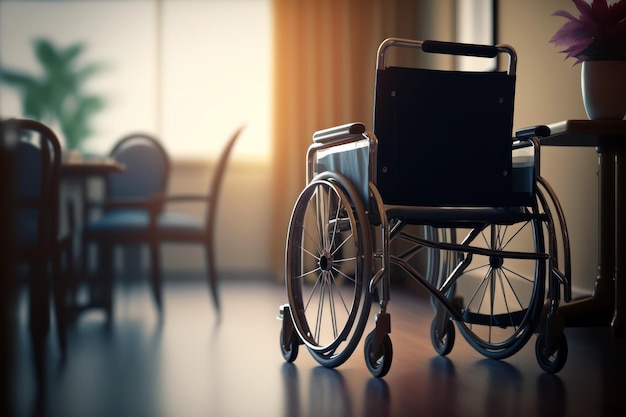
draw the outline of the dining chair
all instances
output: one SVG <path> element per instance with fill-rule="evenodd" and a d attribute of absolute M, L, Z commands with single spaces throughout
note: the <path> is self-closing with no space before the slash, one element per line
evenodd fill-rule
<path fill-rule="evenodd" d="M 225 172 L 234 146 L 244 127 L 240 126 L 233 133 L 224 146 L 214 169 L 207 194 L 163 195 L 157 206 L 166 206 L 155 221 L 157 238 L 160 243 L 186 243 L 203 245 L 204 250 L 207 276 L 207 280 L 216 312 L 220 314 L 220 302 L 218 288 L 218 280 L 215 256 L 215 238 L 217 226 L 217 215 L 219 207 L 221 190 L 224 182 Z M 170 209 L 179 203 L 191 203 L 204 204 L 205 216 L 201 217 Z"/>
<path fill-rule="evenodd" d="M 160 210 L 159 196 L 165 193 L 170 170 L 170 159 L 164 147 L 154 136 L 142 133 L 134 133 L 121 138 L 112 149 L 109 156 L 124 166 L 124 171 L 106 176 L 103 199 L 99 200 L 86 199 L 82 238 L 82 259 L 83 277 L 89 277 L 89 248 L 94 243 L 97 247 L 96 268 L 95 279 L 88 280 L 90 296 L 89 307 L 104 307 L 110 322 L 113 312 L 114 269 L 114 251 L 116 246 L 127 245 L 147 245 L 149 249 L 151 286 L 155 304 L 160 316 L 162 311 L 161 278 L 160 274 L 158 245 L 155 236 L 156 231 L 152 213 L 157 214 Z M 98 211 L 100 215 L 94 215 Z"/>
<path fill-rule="evenodd" d="M 70 206 L 68 231 L 60 236 L 59 227 L 59 210 L 61 150 L 57 136 L 49 127 L 38 121 L 27 119 L 9 119 L 1 122 L 5 141 L 12 142 L 16 153 L 14 171 L 16 201 L 15 220 L 13 224 L 13 233 L 16 243 L 14 248 L 17 265 L 26 264 L 28 276 L 28 317 L 33 347 L 35 366 L 38 376 L 42 377 L 44 373 L 45 346 L 50 327 L 50 299 L 53 295 L 57 334 L 62 360 L 66 358 L 66 290 L 68 281 L 73 274 L 73 249 L 72 245 L 73 223 L 73 213 Z M 65 256 L 65 268 L 62 267 Z"/>
<path fill-rule="evenodd" d="M 87 246 L 94 242 L 98 244 L 98 256 L 97 279 L 99 287 L 92 296 L 96 306 L 104 307 L 110 320 L 113 307 L 113 246 L 117 244 L 147 244 L 149 248 L 150 272 L 153 296 L 161 318 L 163 313 L 162 288 L 161 243 L 172 242 L 204 245 L 208 283 L 216 311 L 220 312 L 214 244 L 219 197 L 225 172 L 232 149 L 244 126 L 235 131 L 225 145 L 220 155 L 206 194 L 166 195 L 166 189 L 170 168 L 170 160 L 163 146 L 153 137 L 143 134 L 134 134 L 121 139 L 111 153 L 110 157 L 126 166 L 120 174 L 111 174 L 108 178 L 103 203 L 87 202 L 87 207 L 104 207 L 104 215 L 94 220 L 85 219 L 83 235 L 83 265 L 87 265 Z M 182 212 L 164 209 L 178 203 L 205 203 L 205 218 Z"/>

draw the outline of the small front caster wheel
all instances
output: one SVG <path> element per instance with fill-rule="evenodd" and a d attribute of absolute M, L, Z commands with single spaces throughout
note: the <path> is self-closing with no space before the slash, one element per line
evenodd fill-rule
<path fill-rule="evenodd" d="M 375 331 L 373 331 L 366 336 L 364 347 L 365 361 L 368 369 L 373 376 L 380 378 L 386 375 L 390 369 L 392 361 L 393 353 L 392 343 L 388 333 L 383 339 L 380 353 L 376 356 L 375 349 Z"/>
<path fill-rule="evenodd" d="M 562 331 L 557 334 L 553 345 L 549 350 L 545 345 L 546 335 L 545 330 L 539 333 L 536 341 L 535 350 L 537 360 L 541 368 L 547 373 L 554 374 L 560 371 L 566 363 L 568 354 L 568 348 L 566 336 Z"/>
<path fill-rule="evenodd" d="M 448 355 L 451 351 L 454 345 L 455 339 L 455 330 L 454 323 L 450 320 L 446 320 L 444 327 L 443 332 L 440 332 L 437 328 L 437 321 L 438 320 L 434 319 L 431 324 L 430 332 L 431 340 L 433 346 L 435 350 L 440 356 L 444 356 Z"/>
<path fill-rule="evenodd" d="M 281 328 L 279 342 L 280 343 L 281 353 L 283 357 L 286 362 L 291 363 L 297 358 L 299 345 L 297 339 L 292 337 L 290 341 L 288 341 L 286 345 L 283 341 L 283 331 Z"/>

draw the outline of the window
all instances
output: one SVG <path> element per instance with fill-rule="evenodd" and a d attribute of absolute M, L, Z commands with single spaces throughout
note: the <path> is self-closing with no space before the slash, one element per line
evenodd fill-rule
<path fill-rule="evenodd" d="M 174 158 L 185 159 L 203 159 L 217 154 L 230 134 L 243 122 L 247 125 L 238 144 L 235 158 L 267 160 L 270 154 L 269 130 L 271 99 L 271 23 L 270 0 L 119 0 L 115 1 L 0 1 L 0 65 L 33 73 L 40 70 L 33 53 L 32 42 L 35 38 L 46 38 L 62 48 L 81 41 L 86 47 L 79 62 L 103 62 L 107 68 L 87 81 L 86 87 L 90 92 L 103 95 L 107 102 L 105 109 L 93 118 L 94 135 L 83 145 L 86 152 L 106 154 L 114 142 L 122 136 L 133 131 L 144 131 L 158 135 Z M 4 117 L 21 116 L 20 96 L 12 89 L 0 84 L 0 114 Z"/>

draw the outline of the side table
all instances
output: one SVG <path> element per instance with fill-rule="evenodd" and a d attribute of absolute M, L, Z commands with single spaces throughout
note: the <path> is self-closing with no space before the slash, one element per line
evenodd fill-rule
<path fill-rule="evenodd" d="M 540 139 L 541 146 L 573 146 L 594 147 L 598 155 L 599 177 L 598 201 L 599 207 L 598 240 L 598 272 L 592 296 L 561 305 L 559 309 L 566 327 L 611 326 L 612 334 L 617 337 L 626 336 L 626 322 L 624 318 L 624 311 L 626 299 L 626 276 L 620 277 L 626 273 L 626 120 L 568 120 L 548 125 L 550 135 Z"/>

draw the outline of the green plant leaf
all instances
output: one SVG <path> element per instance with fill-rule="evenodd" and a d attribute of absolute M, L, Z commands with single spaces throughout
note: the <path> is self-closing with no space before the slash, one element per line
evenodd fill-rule
<path fill-rule="evenodd" d="M 90 126 L 90 119 L 105 106 L 105 100 L 99 96 L 83 94 L 83 86 L 87 80 L 105 68 L 101 63 L 89 63 L 79 68 L 77 61 L 86 47 L 81 43 L 75 43 L 63 48 L 58 48 L 46 39 L 35 39 L 34 44 L 34 53 L 43 71 L 43 76 L 37 77 L 26 72 L 0 68 L 0 82 L 17 89 L 22 96 L 22 111 L 27 116 L 44 122 L 57 121 L 65 140 L 66 148 L 79 150 L 92 133 Z"/>

